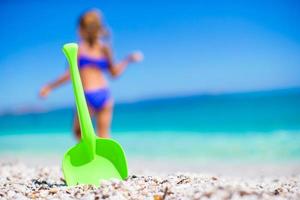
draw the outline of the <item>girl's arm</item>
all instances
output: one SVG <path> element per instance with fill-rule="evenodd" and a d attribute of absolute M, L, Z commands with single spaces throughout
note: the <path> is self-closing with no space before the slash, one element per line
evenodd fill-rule
<path fill-rule="evenodd" d="M 136 52 L 131 54 L 122 60 L 118 63 L 114 64 L 113 59 L 112 53 L 110 48 L 106 46 L 105 48 L 104 46 L 105 53 L 107 56 L 109 63 L 109 69 L 110 73 L 113 77 L 117 77 L 121 75 L 130 63 L 137 62 L 141 61 L 143 59 L 143 55 L 139 52 Z"/>
<path fill-rule="evenodd" d="M 65 73 L 56 80 L 48 84 L 41 88 L 39 95 L 42 97 L 47 97 L 50 92 L 54 89 L 60 86 L 70 80 L 70 74 L 68 69 Z"/>

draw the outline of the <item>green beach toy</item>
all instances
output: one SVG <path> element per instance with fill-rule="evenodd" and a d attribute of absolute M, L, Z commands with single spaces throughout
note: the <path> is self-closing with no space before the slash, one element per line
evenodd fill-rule
<path fill-rule="evenodd" d="M 123 180 L 127 178 L 128 174 L 127 163 L 125 155 L 121 145 L 112 139 L 100 138 L 95 135 L 85 98 L 83 89 L 77 64 L 77 59 L 78 45 L 75 43 L 71 43 L 63 45 L 63 51 L 70 65 L 70 71 L 74 92 L 81 131 L 81 140 L 78 144 L 71 148 L 65 153 L 62 164 L 62 168 L 67 185 L 70 186 L 80 184 L 91 184 L 96 186 L 100 185 L 101 180 L 105 180 L 113 178 Z"/>

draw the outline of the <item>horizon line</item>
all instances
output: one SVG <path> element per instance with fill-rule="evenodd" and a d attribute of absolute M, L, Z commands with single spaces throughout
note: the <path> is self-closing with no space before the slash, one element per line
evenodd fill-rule
<path fill-rule="evenodd" d="M 237 91 L 233 91 L 211 92 L 213 91 L 207 92 L 192 92 L 172 94 L 162 95 L 145 96 L 140 98 L 129 99 L 125 99 L 118 101 L 116 101 L 115 105 L 126 104 L 131 104 L 144 102 L 162 100 L 180 98 L 185 98 L 199 96 L 220 96 L 224 95 L 247 94 L 255 93 L 274 92 L 286 91 L 290 90 L 295 91 L 300 91 L 300 86 L 295 86 L 291 87 L 273 88 L 267 89 L 249 90 Z M 56 105 L 45 107 L 47 106 L 33 105 L 24 105 L 13 109 L 9 108 L 0 109 L 0 117 L 6 115 L 18 115 L 29 114 L 49 112 L 49 111 L 72 107 L 74 107 L 69 104 L 64 104 L 66 105 L 62 105 L 58 106 Z"/>

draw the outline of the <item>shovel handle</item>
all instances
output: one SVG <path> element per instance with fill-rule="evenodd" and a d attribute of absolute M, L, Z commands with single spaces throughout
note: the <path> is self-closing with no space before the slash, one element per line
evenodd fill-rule
<path fill-rule="evenodd" d="M 76 103 L 79 120 L 81 132 L 82 140 L 87 144 L 91 154 L 89 155 L 94 155 L 95 149 L 95 136 L 93 127 L 84 94 L 84 91 L 82 85 L 78 68 L 77 60 L 78 46 L 76 43 L 68 43 L 63 46 L 63 51 L 70 65 L 70 71 L 72 82 Z"/>

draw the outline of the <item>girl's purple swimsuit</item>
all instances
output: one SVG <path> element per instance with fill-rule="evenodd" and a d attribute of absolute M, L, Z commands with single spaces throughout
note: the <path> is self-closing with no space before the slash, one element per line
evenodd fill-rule
<path fill-rule="evenodd" d="M 97 111 L 101 110 L 108 101 L 109 101 L 110 97 L 110 93 L 108 89 L 106 88 L 100 88 L 100 89 L 89 91 L 85 91 L 85 97 L 89 106 L 93 108 L 96 112 Z"/>
<path fill-rule="evenodd" d="M 105 58 L 101 58 L 97 59 L 93 58 L 90 58 L 86 56 L 80 56 L 78 61 L 79 65 L 79 69 L 81 69 L 87 67 L 95 67 L 99 69 L 104 71 L 108 69 L 109 65 L 109 63 L 107 59 Z"/>
<path fill-rule="evenodd" d="M 107 88 L 100 88 L 98 89 L 89 91 L 85 91 L 85 95 L 88 105 L 92 108 L 97 111 L 101 110 L 110 99 L 111 98 L 109 89 Z M 109 63 L 107 59 L 103 58 L 97 59 L 91 58 L 84 56 L 80 56 L 78 61 L 79 65 L 78 64 L 79 69 L 82 69 L 86 67 L 95 67 L 103 71 L 107 70 L 109 66 Z"/>

